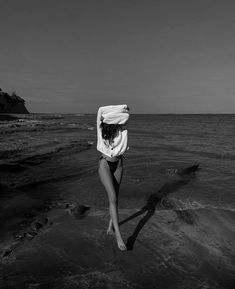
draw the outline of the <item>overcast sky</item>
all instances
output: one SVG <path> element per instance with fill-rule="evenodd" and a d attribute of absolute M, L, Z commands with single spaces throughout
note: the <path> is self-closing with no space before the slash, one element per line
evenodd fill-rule
<path fill-rule="evenodd" d="M 28 109 L 32 112 L 58 112 L 71 113 L 81 112 L 94 113 L 101 105 L 128 103 L 132 113 L 235 113 L 235 0 L 83 0 L 0 0 L 0 87 L 5 91 L 14 91 L 25 99 Z"/>

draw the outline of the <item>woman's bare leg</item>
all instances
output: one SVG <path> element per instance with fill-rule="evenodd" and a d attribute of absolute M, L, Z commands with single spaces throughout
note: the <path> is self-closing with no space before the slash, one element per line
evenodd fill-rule
<path fill-rule="evenodd" d="M 110 171 L 109 167 L 106 160 L 102 159 L 101 158 L 99 165 L 99 174 L 101 181 L 105 188 L 107 192 L 109 200 L 109 206 L 110 214 L 115 232 L 115 234 L 118 246 L 120 250 L 126 250 L 126 247 L 122 239 L 119 228 L 118 221 L 117 199 L 114 182 L 113 177 L 113 176 Z"/>
<path fill-rule="evenodd" d="M 123 162 L 122 158 L 119 162 L 119 163 L 115 172 L 114 173 L 113 177 L 115 190 L 116 194 L 117 202 L 117 208 L 118 206 L 119 194 L 119 190 L 122 179 L 123 173 Z M 114 232 L 114 227 L 112 222 L 112 218 L 110 218 L 109 225 L 107 230 L 107 234 L 112 235 Z"/>
<path fill-rule="evenodd" d="M 107 230 L 107 234 L 109 235 L 113 235 L 115 231 L 114 228 L 112 221 L 112 219 L 110 216 L 109 224 Z"/>

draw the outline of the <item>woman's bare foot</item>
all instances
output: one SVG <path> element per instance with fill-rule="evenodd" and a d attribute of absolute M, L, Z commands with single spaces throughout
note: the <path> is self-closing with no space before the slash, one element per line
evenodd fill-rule
<path fill-rule="evenodd" d="M 126 251 L 127 250 L 126 246 L 123 241 L 121 236 L 118 236 L 116 235 L 117 244 L 120 250 L 122 251 Z"/>
<path fill-rule="evenodd" d="M 112 221 L 110 218 L 109 225 L 107 231 L 107 235 L 113 235 L 115 231 L 113 225 Z"/>
<path fill-rule="evenodd" d="M 124 243 L 120 234 L 120 231 L 119 233 L 115 234 L 117 242 L 117 244 L 120 250 L 123 251 L 127 250 L 126 245 Z M 112 221 L 112 219 L 110 219 L 109 224 L 107 231 L 107 234 L 110 235 L 114 235 L 115 231 Z"/>

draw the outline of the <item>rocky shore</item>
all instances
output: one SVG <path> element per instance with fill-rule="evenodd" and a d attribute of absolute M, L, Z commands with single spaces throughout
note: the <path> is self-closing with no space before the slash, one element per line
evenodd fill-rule
<path fill-rule="evenodd" d="M 8 120 L 0 120 L 1 135 L 0 152 L 0 289 L 91 289 L 216 289 L 233 289 L 235 285 L 234 273 L 235 267 L 234 225 L 235 213 L 233 208 L 220 200 L 210 203 L 206 197 L 206 189 L 213 185 L 207 179 L 203 181 L 206 171 L 205 161 L 192 162 L 192 156 L 186 161 L 172 160 L 175 150 L 167 153 L 168 159 L 164 159 L 165 145 L 163 151 L 154 146 L 153 153 L 148 150 L 140 151 L 141 147 L 136 148 L 138 134 L 131 129 L 130 145 L 132 149 L 124 159 L 125 164 L 119 203 L 120 229 L 128 250 L 122 253 L 118 248 L 114 237 L 106 234 L 109 219 L 108 202 L 107 196 L 97 174 L 98 155 L 95 146 L 96 141 L 95 120 L 94 116 L 66 115 L 30 114 L 26 115 L 8 115 Z M 216 199 L 216 186 L 208 195 Z M 198 191 L 202 192 L 204 199 L 196 198 Z M 218 177 L 218 170 L 214 176 Z"/>

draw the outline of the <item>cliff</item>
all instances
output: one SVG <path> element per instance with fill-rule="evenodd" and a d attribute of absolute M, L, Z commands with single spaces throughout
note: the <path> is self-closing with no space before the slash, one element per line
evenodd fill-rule
<path fill-rule="evenodd" d="M 29 113 L 25 106 L 25 100 L 22 98 L 16 95 L 14 92 L 10 95 L 7 93 L 2 91 L 0 87 L 0 113 L 10 113 L 25 114 Z"/>

